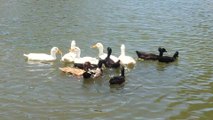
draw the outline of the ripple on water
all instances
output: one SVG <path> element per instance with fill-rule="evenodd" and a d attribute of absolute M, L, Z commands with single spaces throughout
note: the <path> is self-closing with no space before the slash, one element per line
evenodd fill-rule
<path fill-rule="evenodd" d="M 110 0 L 106 1 L 70 1 L 66 0 L 62 1 L 30 1 L 22 0 L 18 1 L 1 1 L 0 14 L 0 67 L 1 75 L 0 84 L 0 115 L 2 119 L 80 119 L 129 119 L 209 119 L 213 118 L 212 113 L 212 101 L 213 96 L 212 89 L 213 78 L 212 69 L 212 11 L 212 0 L 201 1 L 197 0 L 188 1 L 184 0 L 174 1 L 155 1 L 141 0 L 127 1 L 123 2 Z M 101 78 L 94 80 L 85 80 L 70 75 L 62 74 L 58 68 L 63 65 L 58 61 L 49 64 L 45 63 L 31 63 L 24 60 L 23 53 L 28 52 L 39 51 L 47 53 L 52 46 L 57 46 L 67 51 L 70 45 L 70 40 L 77 40 L 77 45 L 82 48 L 82 55 L 97 56 L 97 50 L 90 49 L 89 46 L 97 42 L 102 42 L 105 47 L 112 46 L 113 52 L 116 56 L 120 55 L 120 46 L 123 42 L 126 46 L 126 54 L 136 58 L 135 50 L 151 52 L 158 54 L 157 47 L 165 47 L 168 52 L 164 55 L 173 55 L 175 51 L 179 51 L 180 55 L 177 61 L 173 63 L 167 64 L 160 63 L 156 61 L 138 61 L 135 68 L 126 71 L 126 83 L 122 86 L 109 86 L 109 77 L 119 74 L 119 70 L 105 70 L 104 74 Z"/>

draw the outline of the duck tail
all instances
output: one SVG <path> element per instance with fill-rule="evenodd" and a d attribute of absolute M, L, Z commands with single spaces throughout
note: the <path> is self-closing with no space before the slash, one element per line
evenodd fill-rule
<path fill-rule="evenodd" d="M 179 53 L 177 50 L 173 56 L 173 58 L 177 59 L 176 58 L 178 57 Z"/>

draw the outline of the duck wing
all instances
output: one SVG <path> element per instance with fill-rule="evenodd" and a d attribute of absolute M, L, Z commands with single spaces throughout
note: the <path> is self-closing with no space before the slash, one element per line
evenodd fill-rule
<path fill-rule="evenodd" d="M 148 53 L 139 51 L 136 51 L 136 53 L 139 59 L 140 58 L 145 59 L 150 60 L 148 59 L 157 60 L 158 59 L 158 55 L 152 53 Z"/>

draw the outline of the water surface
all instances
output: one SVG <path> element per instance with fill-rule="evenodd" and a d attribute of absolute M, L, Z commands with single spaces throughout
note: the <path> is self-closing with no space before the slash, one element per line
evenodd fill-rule
<path fill-rule="evenodd" d="M 172 119 L 213 119 L 213 75 L 212 71 L 213 67 L 213 46 L 213 2 L 210 0 L 166 0 L 162 1 L 156 0 L 101 0 L 97 1 L 93 0 L 25 0 L 1 0 L 0 9 L 0 78 L 0 117 L 5 120 L 18 119 L 16 120 L 31 119 L 102 119 L 106 120 L 117 119 L 146 119 L 155 120 Z M 157 53 L 157 49 L 159 46 L 167 48 L 168 53 L 165 55 L 173 55 L 175 51 L 179 51 L 180 54 L 177 62 L 169 64 L 165 64 L 154 61 L 137 61 L 135 68 L 126 72 L 126 83 L 122 86 L 110 87 L 108 81 L 111 76 L 119 74 L 119 70 L 105 70 L 104 74 L 101 78 L 94 80 L 85 80 L 61 73 L 58 68 L 65 65 L 58 60 L 50 64 L 33 64 L 24 60 L 23 53 L 36 52 L 43 52 L 48 53 L 52 46 L 58 46 L 65 54 L 69 49 L 71 40 L 76 40 L 77 44 L 82 49 L 82 56 L 97 56 L 98 51 L 89 47 L 95 43 L 102 42 L 105 47 L 110 46 L 114 55 L 119 56 L 120 52 L 120 46 L 123 42 L 126 46 L 126 54 L 136 58 L 135 50 Z"/>

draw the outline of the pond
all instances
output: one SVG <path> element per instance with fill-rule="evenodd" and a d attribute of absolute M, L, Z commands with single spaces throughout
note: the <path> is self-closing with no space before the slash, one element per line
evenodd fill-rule
<path fill-rule="evenodd" d="M 8 120 L 14 119 L 18 120 L 29 119 L 73 119 L 77 120 L 88 119 L 102 119 L 106 120 L 117 119 L 127 120 L 134 119 L 157 120 L 172 119 L 209 119 L 213 118 L 213 53 L 212 55 L 213 47 L 213 1 L 209 0 L 192 0 L 188 1 L 184 0 L 163 0 L 165 1 L 154 0 L 67 0 L 2 0 L 0 6 L 0 89 L 0 113 L 1 119 Z M 158 54 L 157 47 L 165 47 L 168 51 L 165 55 L 171 56 L 177 51 L 179 51 L 179 56 L 177 61 L 167 64 L 156 61 L 141 61 L 137 60 L 136 66 L 132 69 L 126 71 L 126 81 L 124 85 L 120 86 L 109 86 L 109 78 L 119 74 L 119 70 L 109 69 L 105 69 L 102 77 L 92 80 L 86 80 L 62 73 L 58 68 L 65 66 L 60 60 L 60 55 L 55 62 L 48 64 L 34 64 L 26 61 L 23 55 L 25 53 L 37 52 L 48 53 L 53 46 L 60 48 L 64 54 L 68 52 L 71 40 L 76 40 L 76 44 L 81 48 L 82 56 L 88 56 L 97 57 L 98 51 L 90 47 L 94 44 L 100 41 L 104 46 L 104 50 L 106 53 L 106 47 L 111 47 L 115 56 L 119 56 L 121 43 L 126 45 L 126 54 L 137 59 L 136 50 Z"/>

